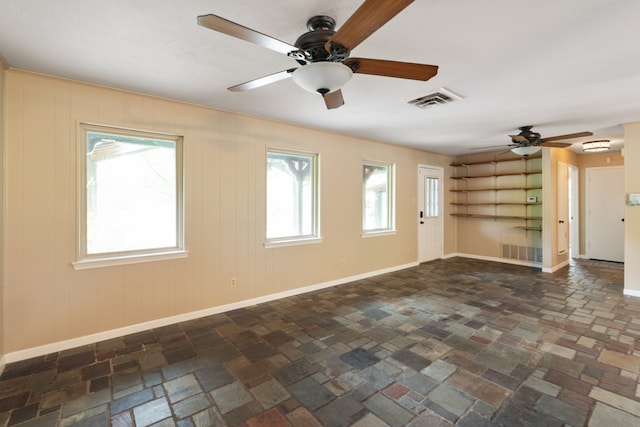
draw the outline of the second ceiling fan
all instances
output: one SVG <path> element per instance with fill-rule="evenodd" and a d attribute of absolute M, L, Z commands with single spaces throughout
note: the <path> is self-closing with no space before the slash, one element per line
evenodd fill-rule
<path fill-rule="evenodd" d="M 298 62 L 299 66 L 265 76 L 228 88 L 231 91 L 243 91 L 253 89 L 291 77 L 303 89 L 321 94 L 328 109 L 337 108 L 344 104 L 341 87 L 356 73 L 425 81 L 437 75 L 438 66 L 424 64 L 364 58 L 351 58 L 349 52 L 415 0 L 365 0 L 352 16 L 335 32 L 335 19 L 327 16 L 314 16 L 307 22 L 308 32 L 300 36 L 293 45 L 279 40 L 216 15 L 211 14 L 198 16 L 198 25 L 250 42 L 286 55 Z"/>

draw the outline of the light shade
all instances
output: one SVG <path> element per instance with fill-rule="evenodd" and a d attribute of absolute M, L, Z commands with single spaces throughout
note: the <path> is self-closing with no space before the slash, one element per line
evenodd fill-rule
<path fill-rule="evenodd" d="M 594 141 L 585 142 L 581 145 L 583 145 L 583 151 L 586 152 L 593 152 L 606 151 L 610 149 L 610 141 L 608 140 L 596 140 Z"/>
<path fill-rule="evenodd" d="M 533 154 L 539 151 L 541 148 L 540 146 L 530 145 L 528 146 L 523 146 L 515 147 L 511 149 L 512 152 L 518 155 L 525 156 L 525 157 Z"/>
<path fill-rule="evenodd" d="M 352 69 L 343 64 L 338 62 L 316 62 L 298 68 L 293 72 L 292 79 L 302 88 L 310 92 L 322 94 L 332 92 L 339 89 L 350 80 L 353 74 Z"/>

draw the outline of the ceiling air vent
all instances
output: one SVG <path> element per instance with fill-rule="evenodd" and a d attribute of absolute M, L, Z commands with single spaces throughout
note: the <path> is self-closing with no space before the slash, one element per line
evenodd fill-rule
<path fill-rule="evenodd" d="M 461 100 L 462 97 L 444 88 L 440 88 L 437 92 L 424 96 L 408 101 L 409 104 L 415 106 L 419 108 L 425 109 L 430 107 L 436 105 L 446 104 L 457 100 Z"/>

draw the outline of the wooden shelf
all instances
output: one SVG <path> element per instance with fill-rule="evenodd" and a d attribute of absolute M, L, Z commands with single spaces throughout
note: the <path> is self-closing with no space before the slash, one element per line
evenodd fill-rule
<path fill-rule="evenodd" d="M 543 203 L 541 202 L 530 203 L 524 202 L 475 202 L 471 203 L 461 202 L 451 202 L 450 205 L 461 206 L 478 206 L 485 205 L 489 206 L 508 205 L 522 205 L 526 206 L 533 205 L 540 205 Z"/>
<path fill-rule="evenodd" d="M 536 159 L 540 159 L 543 155 L 536 155 L 538 156 L 533 156 L 513 158 L 494 160 L 485 161 L 465 162 L 452 163 L 449 165 L 455 167 L 464 166 L 477 165 L 488 164 L 492 164 L 505 162 L 522 161 L 527 161 Z"/>
<path fill-rule="evenodd" d="M 542 173 L 542 171 L 526 171 L 522 172 L 500 173 L 488 174 L 484 175 L 462 176 L 458 177 L 454 176 L 449 177 L 452 179 L 465 179 L 482 178 L 493 177 L 510 176 L 533 175 Z"/>
<path fill-rule="evenodd" d="M 521 190 L 529 190 L 542 189 L 542 186 L 531 186 L 527 187 L 515 187 L 493 188 L 489 187 L 483 188 L 461 189 L 451 189 L 448 191 L 455 192 L 463 192 L 486 191 L 498 191 Z"/>
<path fill-rule="evenodd" d="M 540 216 L 530 216 L 508 215 L 487 215 L 479 214 L 457 213 L 451 213 L 452 216 L 465 217 L 478 218 L 501 219 L 507 219 L 530 220 L 540 220 L 543 218 Z"/>
<path fill-rule="evenodd" d="M 538 227 L 522 226 L 517 226 L 513 228 L 526 230 L 537 231 L 542 231 L 542 227 Z"/>

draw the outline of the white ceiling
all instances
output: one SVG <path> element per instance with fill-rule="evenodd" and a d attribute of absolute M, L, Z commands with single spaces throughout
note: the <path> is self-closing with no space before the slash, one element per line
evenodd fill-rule
<path fill-rule="evenodd" d="M 591 130 L 596 138 L 611 138 L 618 149 L 622 143 L 622 124 L 640 120 L 640 0 L 417 0 L 352 51 L 354 56 L 440 65 L 438 76 L 426 82 L 356 74 L 342 89 L 346 105 L 327 111 L 320 96 L 303 91 L 290 79 L 246 92 L 228 92 L 227 87 L 298 65 L 286 56 L 196 25 L 196 16 L 213 13 L 292 44 L 306 29 L 306 20 L 315 14 L 335 17 L 338 28 L 359 6 L 363 0 L 272 0 L 268 2 L 245 0 L 0 0 L 0 54 L 10 67 L 59 76 L 146 93 L 235 112 L 453 155 L 476 153 L 473 148 L 506 144 L 519 126 L 530 125 L 544 137 Z M 406 102 L 444 87 L 464 97 L 461 101 L 424 110 L 409 106 Z"/>

